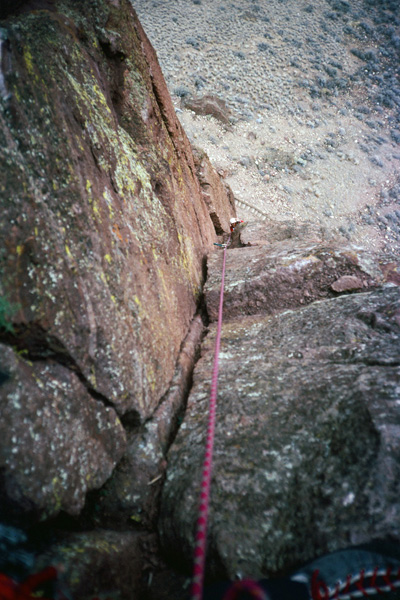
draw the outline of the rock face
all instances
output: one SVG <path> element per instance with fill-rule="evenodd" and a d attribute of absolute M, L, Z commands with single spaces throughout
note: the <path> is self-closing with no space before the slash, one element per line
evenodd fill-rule
<path fill-rule="evenodd" d="M 209 534 L 209 565 L 214 575 L 234 577 L 236 573 L 255 577 L 276 573 L 302 563 L 322 553 L 387 535 L 400 536 L 399 476 L 400 472 L 399 420 L 398 409 L 400 377 L 400 290 L 396 287 L 386 287 L 375 291 L 316 302 L 310 306 L 272 316 L 254 316 L 228 322 L 223 326 Z M 192 555 L 193 525 L 196 521 L 205 442 L 215 329 L 213 325 L 194 375 L 194 384 L 184 422 L 168 457 L 169 465 L 163 495 L 161 528 L 165 546 L 183 561 Z"/>
<path fill-rule="evenodd" d="M 20 517 L 17 507 L 48 517 L 53 516 L 66 507 L 70 513 L 78 514 L 83 507 L 87 491 L 101 486 L 110 476 L 115 466 L 124 453 L 126 442 L 125 432 L 115 410 L 94 399 L 72 371 L 53 361 L 37 361 L 31 363 L 16 356 L 11 348 L 0 344 L 2 385 L 0 432 L 1 440 L 1 464 L 5 471 L 2 487 L 2 514 L 4 519 L 4 503 L 9 499 L 8 511 Z"/>
<path fill-rule="evenodd" d="M 10 427 L 0 465 L 11 500 L 47 516 L 62 509 L 75 514 L 82 505 L 87 490 L 102 484 L 109 476 L 125 447 L 125 433 L 118 416 L 133 428 L 151 416 L 171 384 L 181 345 L 197 308 L 203 281 L 205 256 L 217 237 L 198 181 L 191 147 L 175 114 L 157 59 L 128 0 L 96 0 L 89 5 L 68 0 L 32 1 L 4 5 L 0 33 L 1 54 L 0 169 L 0 338 L 7 346 L 2 370 L 7 383 L 0 388 L 2 428 Z M 39 436 L 31 474 L 24 473 L 25 459 L 18 443 Z M 81 465 L 76 458 L 66 461 L 66 440 L 70 439 L 73 456 L 81 435 L 86 439 Z M 41 470 L 47 462 L 47 444 L 56 429 L 58 438 L 53 441 L 54 464 L 46 474 Z M 232 205 L 219 197 L 216 212 L 223 222 Z M 64 461 L 72 467 L 62 472 L 62 492 L 58 492 L 58 470 Z M 42 420 L 35 417 L 37 410 L 44 411 Z M 36 435 L 36 421 L 42 422 Z M 57 402 L 64 407 L 59 415 Z M 81 434 L 75 428 L 81 422 Z"/>
<path fill-rule="evenodd" d="M 250 314 L 265 313 L 270 314 L 308 304 L 316 300 L 337 296 L 337 293 L 374 287 L 389 279 L 385 270 L 379 264 L 376 258 L 360 248 L 348 247 L 324 239 L 323 232 L 309 231 L 304 227 L 299 226 L 297 231 L 291 226 L 271 227 L 252 224 L 243 230 L 240 237 L 247 246 L 230 250 L 227 254 L 227 269 L 225 281 L 224 306 L 224 319 L 238 318 Z M 208 264 L 209 274 L 205 288 L 207 308 L 209 316 L 212 321 L 217 319 L 221 278 L 221 253 L 214 253 L 210 258 Z"/>
<path fill-rule="evenodd" d="M 400 539 L 399 477 L 400 473 L 399 419 L 398 410 L 400 383 L 400 290 L 393 282 L 385 282 L 385 267 L 358 249 L 334 250 L 308 227 L 262 227 L 250 225 L 241 238 L 258 245 L 228 250 L 224 316 L 221 344 L 217 415 L 208 539 L 208 570 L 211 577 L 266 576 L 286 571 L 324 553 L 384 536 Z M 214 322 L 202 348 L 202 355 L 197 367 L 184 421 L 168 456 L 167 477 L 162 496 L 160 527 L 164 546 L 179 563 L 192 560 L 194 532 L 198 511 L 216 330 Z M 214 297 L 221 268 L 221 252 L 211 258 L 206 293 L 211 320 L 215 318 Z M 332 283 L 354 275 L 367 284 L 361 293 L 352 293 L 348 284 L 332 292 Z M 266 291 L 273 281 L 273 294 Z M 316 290 L 306 297 L 306 290 Z"/>
<path fill-rule="evenodd" d="M 157 66 L 157 62 L 128 2 L 96 3 L 91 22 L 74 3 L 59 2 L 53 11 L 34 11 L 6 25 L 6 57 L 10 66 L 4 77 L 11 98 L 2 116 L 1 143 L 3 153 L 2 240 L 8 251 L 1 264 L 3 293 L 20 308 L 13 319 L 19 345 L 31 354 L 55 355 L 65 363 L 75 364 L 89 386 L 117 407 L 121 414 L 133 409 L 142 417 L 151 413 L 170 382 L 179 348 L 195 310 L 202 277 L 202 259 L 215 234 L 200 196 L 188 143 L 176 119 Z"/>
<path fill-rule="evenodd" d="M 145 597 L 143 594 L 136 595 L 136 590 L 141 588 L 143 571 L 146 567 L 145 562 L 146 547 L 154 542 L 150 536 L 144 536 L 133 531 L 125 532 L 100 529 L 83 533 L 67 533 L 62 540 L 41 555 L 37 563 L 38 568 L 44 568 L 51 562 L 55 564 L 63 564 L 68 576 L 59 582 L 64 585 L 70 597 L 81 600 L 93 600 L 94 597 L 120 599 L 120 598 Z"/>
<path fill-rule="evenodd" d="M 193 98 L 191 97 L 184 97 L 182 101 L 182 105 L 199 115 L 212 116 L 226 126 L 230 126 L 230 119 L 232 116 L 231 111 L 223 100 L 215 96 L 209 95 L 204 95 L 206 96 Z"/>
<path fill-rule="evenodd" d="M 193 379 L 187 412 L 166 462 L 166 454 L 181 420 L 204 330 L 201 308 L 207 255 L 218 235 L 226 239 L 230 217 L 235 214 L 233 198 L 202 153 L 194 154 L 176 116 L 154 53 L 128 0 L 6 0 L 0 9 L 0 340 L 0 518 L 5 524 L 34 525 L 36 555 L 26 567 L 34 571 L 52 562 L 64 564 L 69 591 L 80 600 L 106 596 L 121 600 L 137 597 L 159 600 L 148 584 L 154 571 L 155 524 L 163 483 L 160 528 L 167 554 L 190 563 L 204 446 L 222 251 L 210 257 L 205 298 L 211 323 Z M 223 330 L 208 563 L 212 575 L 267 575 L 283 571 L 325 551 L 387 535 L 400 539 L 399 473 L 400 305 L 398 257 L 378 258 L 326 238 L 322 230 L 307 224 L 250 224 L 237 230 L 227 260 L 225 322 Z M 19 534 L 0 526 L 0 551 L 5 537 L 18 561 Z"/>
<path fill-rule="evenodd" d="M 215 170 L 206 154 L 197 148 L 194 148 L 194 156 L 197 176 L 201 186 L 203 199 L 207 206 L 217 234 L 221 236 L 224 232 L 228 232 L 230 227 L 230 218 L 236 216 L 235 200 L 232 192 Z"/>
<path fill-rule="evenodd" d="M 184 407 L 183 399 L 186 399 L 191 386 L 191 378 L 194 364 L 197 360 L 204 328 L 200 314 L 193 321 L 188 335 L 183 344 L 176 371 L 170 387 L 160 406 L 153 415 L 139 431 L 128 432 L 126 453 L 110 479 L 102 489 L 97 502 L 97 514 L 102 523 L 123 524 L 130 520 L 145 526 L 153 526 L 157 518 L 160 492 L 165 478 L 166 462 L 165 458 L 170 444 L 178 428 L 178 423 L 182 418 Z"/>

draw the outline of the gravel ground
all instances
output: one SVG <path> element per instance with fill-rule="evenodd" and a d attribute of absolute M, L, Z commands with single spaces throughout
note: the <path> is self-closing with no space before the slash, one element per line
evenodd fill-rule
<path fill-rule="evenodd" d="M 309 220 L 324 226 L 333 233 L 370 248 L 398 252 L 400 236 L 400 4 L 396 0 L 238 0 L 131 0 L 157 53 L 179 117 L 191 141 L 204 150 L 232 188 L 237 200 L 238 213 L 245 219 L 263 218 Z M 210 94 L 225 101 L 231 125 L 225 125 L 211 116 L 200 116 L 185 107 L 185 101 Z"/>

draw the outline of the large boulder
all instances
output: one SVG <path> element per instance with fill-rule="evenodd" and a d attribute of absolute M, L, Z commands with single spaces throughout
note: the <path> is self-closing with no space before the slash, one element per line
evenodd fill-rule
<path fill-rule="evenodd" d="M 136 428 L 152 415 L 170 386 L 181 347 L 201 298 L 206 256 L 217 235 L 198 181 L 191 147 L 175 113 L 157 58 L 128 0 L 30 0 L 4 6 L 0 30 L 1 71 L 0 152 L 0 340 L 7 346 L 5 370 L 12 372 L 5 383 L 0 379 L 0 406 L 2 426 L 8 433 L 2 437 L 1 474 L 10 501 L 48 516 L 60 510 L 79 512 L 87 490 L 102 485 L 119 459 L 126 442 L 124 427 Z M 36 435 L 35 458 L 31 465 L 36 480 L 30 480 L 24 465 Z M 75 453 L 82 433 L 83 462 L 79 465 Z M 216 211 L 228 211 L 221 198 Z"/>
<path fill-rule="evenodd" d="M 400 289 L 393 284 L 386 284 L 380 289 L 319 301 L 307 306 L 273 315 L 260 314 L 227 321 L 222 330 L 217 412 L 208 539 L 208 567 L 211 574 L 234 578 L 238 574 L 255 577 L 282 572 L 323 553 L 379 537 L 391 536 L 400 540 L 400 445 L 399 441 L 400 337 Z M 191 560 L 200 494 L 200 486 L 207 427 L 207 417 L 216 327 L 212 325 L 194 374 L 194 383 L 184 421 L 168 456 L 167 477 L 163 492 L 160 523 L 162 541 L 169 554 L 185 565 Z"/>
<path fill-rule="evenodd" d="M 12 349 L 0 344 L 2 393 L 1 402 L 0 437 L 0 470 L 3 474 L 1 485 L 1 519 L 9 517 L 21 522 L 21 511 L 41 518 L 54 516 L 62 510 L 77 515 L 83 507 L 87 492 L 102 485 L 109 477 L 125 451 L 126 437 L 124 429 L 114 409 L 91 397 L 86 388 L 72 371 L 53 361 L 37 361 L 33 363 L 14 353 Z"/>
<path fill-rule="evenodd" d="M 224 319 L 230 319 L 260 313 L 272 314 L 287 309 L 292 309 L 325 298 L 335 297 L 340 293 L 366 290 L 377 286 L 386 281 L 392 281 L 395 270 L 387 256 L 378 261 L 376 256 L 359 247 L 354 247 L 326 238 L 323 231 L 308 224 L 276 223 L 261 225 L 250 223 L 240 233 L 240 247 L 235 247 L 227 251 L 224 299 Z M 208 277 L 205 288 L 205 295 L 209 317 L 213 322 L 218 316 L 220 287 L 221 283 L 222 252 L 214 252 L 210 257 L 208 263 Z"/>

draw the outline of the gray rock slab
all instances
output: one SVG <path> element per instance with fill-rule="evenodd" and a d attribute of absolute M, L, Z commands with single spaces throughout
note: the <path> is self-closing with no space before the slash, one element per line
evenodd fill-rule
<path fill-rule="evenodd" d="M 378 290 L 316 302 L 309 306 L 271 316 L 253 316 L 225 323 L 222 335 L 217 416 L 208 539 L 208 569 L 212 573 L 258 577 L 293 567 L 323 553 L 388 535 L 400 540 L 400 289 L 390 284 Z M 205 444 L 215 330 L 212 325 L 194 375 L 194 383 L 184 422 L 168 455 L 167 477 L 162 497 L 160 527 L 163 546 L 183 563 L 190 565 L 199 500 L 201 475 Z"/>
<path fill-rule="evenodd" d="M 0 344 L 1 367 L 0 406 L 0 509 L 4 519 L 9 511 L 19 514 L 43 518 L 56 516 L 61 510 L 77 515 L 83 508 L 87 492 L 102 486 L 109 477 L 125 451 L 126 443 L 125 431 L 114 409 L 93 398 L 74 372 L 57 363 L 49 361 L 28 361 L 8 347 Z"/>

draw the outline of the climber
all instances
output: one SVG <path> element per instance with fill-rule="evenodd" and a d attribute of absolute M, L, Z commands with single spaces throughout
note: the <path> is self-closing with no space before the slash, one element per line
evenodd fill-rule
<path fill-rule="evenodd" d="M 230 221 L 230 231 L 232 234 L 235 228 L 239 223 L 243 223 L 245 221 L 235 218 L 231 218 Z"/>

